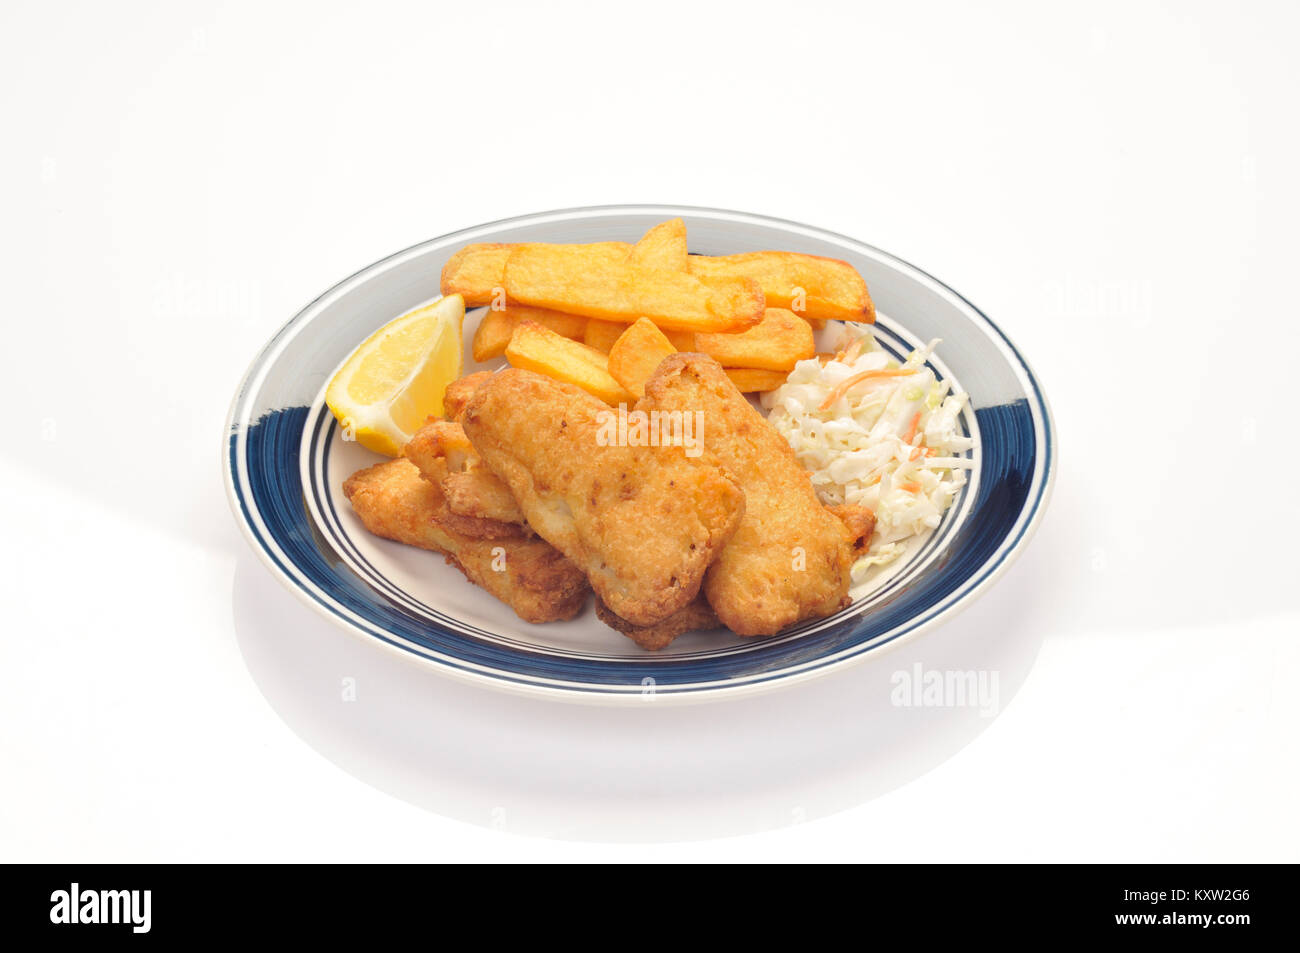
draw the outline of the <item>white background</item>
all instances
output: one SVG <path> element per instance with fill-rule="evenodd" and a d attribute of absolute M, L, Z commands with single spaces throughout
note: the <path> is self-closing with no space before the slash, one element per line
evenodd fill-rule
<path fill-rule="evenodd" d="M 1298 860 L 1297 651 L 1295 383 L 1298 180 L 1296 10 L 1293 4 L 1087 3 L 1071 14 L 1039 4 L 651 4 L 639 9 L 498 3 L 4 5 L 0 18 L 3 317 L 0 677 L 0 860 L 430 859 Z M 275 330 L 320 291 L 381 256 L 455 228 L 534 210 L 620 202 L 668 202 L 750 210 L 824 226 L 892 251 L 961 290 L 1001 325 L 1033 363 L 1052 401 L 1062 449 L 1055 495 L 1038 535 L 994 591 L 951 625 L 872 666 L 748 707 L 623 714 L 509 700 L 419 671 L 315 619 L 252 559 L 228 511 L 219 477 L 225 412 L 245 365 Z M 1003 672 L 999 717 L 889 709 L 888 673 L 916 662 Z M 339 701 L 339 678 L 359 678 L 358 702 Z"/>

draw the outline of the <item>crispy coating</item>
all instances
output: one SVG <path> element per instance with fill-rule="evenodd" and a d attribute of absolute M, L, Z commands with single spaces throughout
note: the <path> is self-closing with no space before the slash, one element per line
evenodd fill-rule
<path fill-rule="evenodd" d="M 614 612 L 637 625 L 654 625 L 683 608 L 698 594 L 706 569 L 735 531 L 744 512 L 744 496 L 736 480 L 707 453 L 690 457 L 682 446 L 623 446 L 610 434 L 610 423 L 617 413 L 580 388 L 513 367 L 499 373 L 481 386 L 464 412 L 463 428 L 487 466 L 507 483 L 533 529 L 585 571 L 594 589 Z"/>
<path fill-rule="evenodd" d="M 441 487 L 447 500 L 448 507 L 453 513 L 481 520 L 498 522 L 522 529 L 526 528 L 525 518 L 508 486 L 484 466 L 480 465 L 466 471 L 449 473 L 441 482 Z"/>
<path fill-rule="evenodd" d="M 492 371 L 479 371 L 460 378 L 448 384 L 443 397 L 443 406 L 446 417 L 450 420 L 458 420 L 462 413 L 465 405 L 479 386 L 491 376 Z"/>
<path fill-rule="evenodd" d="M 465 521 L 450 520 L 461 533 L 484 538 L 507 538 L 527 532 L 526 522 L 509 488 L 484 466 L 459 423 L 432 419 L 412 437 L 403 450 L 404 455 L 415 464 L 425 478 L 439 486 L 446 500 L 447 507 L 454 516 L 466 517 Z M 492 526 L 493 521 L 504 525 Z"/>
<path fill-rule="evenodd" d="M 840 519 L 850 533 L 854 559 L 864 555 L 875 527 L 876 518 L 872 508 L 854 504 L 841 504 L 826 507 L 830 513 Z"/>
<path fill-rule="evenodd" d="M 639 410 L 703 411 L 703 443 L 740 481 L 746 497 L 746 513 L 739 528 L 709 570 L 702 589 L 723 624 L 741 636 L 771 635 L 804 619 L 827 616 L 848 604 L 852 547 L 850 532 L 818 500 L 809 478 L 787 443 L 739 392 L 714 359 L 702 354 L 675 354 L 664 360 L 646 385 L 646 397 L 636 405 Z"/>
<path fill-rule="evenodd" d="M 344 484 L 344 493 L 367 529 L 379 536 L 444 554 L 448 562 L 459 567 L 468 579 L 511 607 L 523 620 L 534 623 L 571 619 L 583 609 L 588 588 L 583 572 L 550 545 L 539 539 L 476 539 L 462 534 L 450 522 L 439 486 L 423 479 L 413 462 L 398 457 L 354 473 Z"/>
<path fill-rule="evenodd" d="M 465 470 L 478 456 L 459 423 L 430 418 L 412 437 L 403 449 L 403 455 L 412 462 L 431 479 L 437 474 L 436 483 L 448 472 Z"/>
<path fill-rule="evenodd" d="M 721 624 L 716 614 L 702 596 L 693 600 L 682 609 L 656 624 L 647 626 L 638 626 L 617 615 L 597 597 L 595 604 L 597 616 L 602 622 L 626 636 L 641 648 L 650 651 L 657 651 L 668 646 L 679 636 L 694 631 L 718 628 Z"/>

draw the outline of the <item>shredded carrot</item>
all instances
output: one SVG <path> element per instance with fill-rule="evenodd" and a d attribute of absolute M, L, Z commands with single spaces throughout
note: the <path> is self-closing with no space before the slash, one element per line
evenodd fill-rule
<path fill-rule="evenodd" d="M 909 428 L 904 437 L 904 442 L 910 444 L 916 435 L 920 422 L 922 414 L 919 410 L 912 419 Z"/>
<path fill-rule="evenodd" d="M 900 368 L 869 370 L 851 376 L 836 386 L 819 406 L 818 410 L 827 410 L 855 385 L 864 381 L 874 379 L 907 376 L 917 373 L 914 369 Z"/>
<path fill-rule="evenodd" d="M 882 474 L 878 474 L 873 478 L 865 485 L 871 486 L 876 484 L 880 482 L 882 478 Z"/>
<path fill-rule="evenodd" d="M 919 459 L 928 448 L 916 447 L 909 456 L 909 462 Z"/>
<path fill-rule="evenodd" d="M 851 363 L 861 352 L 864 338 L 860 337 L 854 340 L 847 348 L 841 350 L 837 353 L 835 358 L 838 362 L 845 363 Z"/>
<path fill-rule="evenodd" d="M 921 490 L 921 485 L 917 482 L 913 481 L 909 481 L 900 484 L 900 488 L 907 492 L 915 494 Z"/>

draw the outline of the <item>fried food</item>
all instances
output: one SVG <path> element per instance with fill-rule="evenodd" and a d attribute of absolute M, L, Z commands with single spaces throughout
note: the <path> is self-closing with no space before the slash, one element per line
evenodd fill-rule
<path fill-rule="evenodd" d="M 611 376 L 636 399 L 643 396 L 645 382 L 665 357 L 677 351 L 663 333 L 648 318 L 642 318 L 629 326 L 610 349 L 608 357 L 608 369 Z"/>
<path fill-rule="evenodd" d="M 769 306 L 790 309 L 804 317 L 873 323 L 875 319 L 874 307 L 864 281 L 853 266 L 841 260 L 790 252 L 763 251 L 721 256 L 690 256 L 689 266 L 690 272 L 701 277 L 747 277 L 758 280 Z"/>
<path fill-rule="evenodd" d="M 479 371 L 457 379 L 448 384 L 443 399 L 444 415 L 450 420 L 457 420 L 461 414 L 466 403 L 481 383 L 491 375 L 492 371 Z"/>
<path fill-rule="evenodd" d="M 684 607 L 698 595 L 706 569 L 738 528 L 745 509 L 744 495 L 736 479 L 700 450 L 692 437 L 680 446 L 627 446 L 610 432 L 618 415 L 582 389 L 526 370 L 511 368 L 496 374 L 480 387 L 464 412 L 462 426 L 486 465 L 507 483 L 532 528 L 587 573 L 592 586 L 615 613 L 637 625 L 655 625 Z"/>
<path fill-rule="evenodd" d="M 865 506 L 852 504 L 842 504 L 826 507 L 829 512 L 841 521 L 849 532 L 855 560 L 866 551 L 871 536 L 875 529 L 876 517 L 871 508 Z"/>
<path fill-rule="evenodd" d="M 490 310 L 483 316 L 472 340 L 472 355 L 474 360 L 481 363 L 500 357 L 505 351 L 515 330 L 525 320 L 534 322 L 564 337 L 575 340 L 582 340 L 587 323 L 587 318 L 544 309 L 517 305 L 508 305 L 504 310 Z"/>
<path fill-rule="evenodd" d="M 646 385 L 646 395 L 637 405 L 638 411 L 703 411 L 703 443 L 740 482 L 747 502 L 742 523 L 706 574 L 703 591 L 722 623 L 741 636 L 771 635 L 804 619 L 824 617 L 847 605 L 853 550 L 849 530 L 818 501 L 809 477 L 786 442 L 735 387 L 717 362 L 701 354 L 676 354 L 665 359 Z"/>
<path fill-rule="evenodd" d="M 440 483 L 450 511 L 456 514 L 480 520 L 522 527 L 527 525 L 522 512 L 508 487 L 493 473 L 484 466 L 477 466 L 462 472 L 450 472 Z M 496 532 L 507 535 L 505 528 L 489 528 Z"/>
<path fill-rule="evenodd" d="M 465 470 L 478 455 L 458 422 L 432 419 L 415 433 L 403 449 L 403 455 L 414 463 L 421 472 L 431 475 L 441 473 L 436 482 L 448 472 Z"/>
<path fill-rule="evenodd" d="M 666 647 L 681 635 L 694 631 L 714 629 L 722 625 L 704 597 L 697 597 L 680 610 L 657 624 L 646 626 L 638 626 L 619 616 L 607 607 L 598 597 L 595 602 L 596 613 L 601 622 L 623 634 L 644 650 L 656 651 Z"/>
<path fill-rule="evenodd" d="M 588 586 L 583 572 L 554 548 L 540 539 L 477 539 L 466 536 L 448 523 L 445 502 L 438 486 L 423 478 L 411 460 L 398 458 L 353 473 L 344 484 L 344 493 L 367 529 L 378 536 L 441 553 L 471 581 L 511 607 L 522 620 L 535 623 L 571 619 L 584 607 Z"/>
<path fill-rule="evenodd" d="M 532 243 L 517 246 L 508 259 L 505 272 L 505 286 L 508 299 L 533 306 L 629 324 L 645 315 L 660 327 L 691 331 L 740 331 L 761 321 L 765 296 L 754 278 L 724 275 L 706 276 L 648 268 L 625 262 L 614 262 L 581 246 Z"/>
<path fill-rule="evenodd" d="M 583 342 L 588 346 L 607 354 L 611 350 L 613 345 L 628 327 L 626 323 L 606 321 L 595 319 L 588 319 L 587 325 L 584 331 Z"/>
<path fill-rule="evenodd" d="M 404 456 L 415 464 L 423 477 L 439 486 L 453 515 L 467 519 L 456 523 L 456 528 L 467 535 L 483 538 L 503 538 L 524 534 L 527 525 L 522 513 L 509 490 L 482 462 L 458 422 L 433 420 L 416 432 L 403 450 Z"/>
<path fill-rule="evenodd" d="M 747 368 L 724 368 L 726 375 L 741 393 L 763 392 L 773 390 L 783 385 L 786 381 L 788 376 L 787 372 Z"/>
<path fill-rule="evenodd" d="M 680 217 L 655 225 L 639 240 L 629 253 L 626 260 L 630 264 L 651 268 L 682 272 L 686 272 L 688 258 L 686 225 Z"/>
<path fill-rule="evenodd" d="M 608 371 L 608 357 L 599 351 L 563 337 L 533 322 L 525 321 L 516 330 L 504 353 L 512 366 L 531 370 L 574 385 L 610 404 L 631 401 L 631 396 Z"/>
<path fill-rule="evenodd" d="M 695 335 L 694 350 L 712 357 L 725 367 L 741 367 L 774 370 L 789 373 L 798 361 L 810 358 L 816 354 L 812 328 L 803 318 L 787 309 L 768 307 L 760 324 L 742 332 L 729 334 L 699 333 Z"/>
<path fill-rule="evenodd" d="M 504 305 L 508 302 L 502 297 L 505 288 L 504 275 L 507 260 L 517 245 L 512 243 L 473 243 L 459 250 L 445 263 L 441 276 L 441 292 L 445 295 L 460 293 L 468 306 Z M 581 246 L 592 256 L 606 256 L 615 261 L 624 261 L 633 246 L 623 242 L 604 242 Z"/>

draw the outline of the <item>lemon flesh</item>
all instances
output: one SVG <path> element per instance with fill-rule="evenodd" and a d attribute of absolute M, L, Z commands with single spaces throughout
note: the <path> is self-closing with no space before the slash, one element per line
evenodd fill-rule
<path fill-rule="evenodd" d="M 344 439 L 354 439 L 368 449 L 390 456 L 400 456 L 402 448 L 429 416 L 443 415 L 443 396 L 447 385 L 461 375 L 463 355 L 462 335 L 465 306 L 462 295 L 447 296 L 393 320 L 369 336 L 337 371 L 326 391 L 326 404 L 341 423 Z"/>

